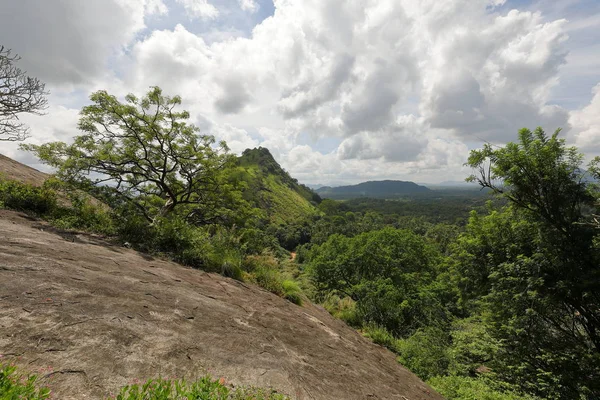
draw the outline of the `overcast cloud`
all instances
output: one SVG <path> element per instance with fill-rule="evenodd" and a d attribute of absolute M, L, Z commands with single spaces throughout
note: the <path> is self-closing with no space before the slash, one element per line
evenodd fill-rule
<path fill-rule="evenodd" d="M 32 128 L 32 142 L 70 139 L 76 132 L 77 113 L 93 90 L 106 89 L 117 95 L 144 93 L 151 85 L 160 85 L 166 93 L 181 95 L 197 126 L 227 142 L 235 153 L 258 145 L 269 148 L 282 165 L 302 182 L 329 184 L 351 183 L 371 179 L 397 179 L 431 182 L 463 179 L 468 173 L 463 166 L 470 150 L 488 141 L 499 145 L 515 139 L 518 128 L 542 126 L 549 131 L 562 127 L 566 138 L 590 156 L 600 154 L 600 50 L 600 7 L 595 0 L 580 1 L 424 0 L 192 0 L 22 0 L 0 2 L 0 34 L 3 44 L 23 56 L 20 66 L 45 81 L 52 92 L 47 116 L 25 118 Z M 12 145 L 0 142 L 1 152 L 31 164 L 35 161 Z"/>

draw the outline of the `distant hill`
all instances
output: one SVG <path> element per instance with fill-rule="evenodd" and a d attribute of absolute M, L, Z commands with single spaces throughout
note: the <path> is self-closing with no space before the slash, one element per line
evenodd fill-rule
<path fill-rule="evenodd" d="M 317 213 L 316 206 L 321 200 L 320 196 L 308 187 L 299 183 L 286 172 L 277 162 L 267 148 L 260 147 L 245 150 L 238 160 L 240 179 L 246 182 L 248 186 L 244 193 L 244 197 L 266 212 L 271 222 L 275 224 L 294 221 Z"/>
<path fill-rule="evenodd" d="M 413 182 L 405 181 L 385 180 L 383 181 L 373 181 L 365 182 L 355 185 L 335 187 L 324 187 L 320 188 L 316 191 L 318 195 L 324 198 L 337 199 L 347 199 L 364 197 L 379 198 L 390 198 L 408 195 L 432 192 L 429 188 L 417 184 Z"/>

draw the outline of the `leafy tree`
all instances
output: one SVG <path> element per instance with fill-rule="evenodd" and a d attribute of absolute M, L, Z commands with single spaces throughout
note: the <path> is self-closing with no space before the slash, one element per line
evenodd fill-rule
<path fill-rule="evenodd" d="M 354 300 L 359 314 L 365 323 L 371 323 L 385 328 L 397 336 L 407 336 L 420 327 L 436 323 L 445 318 L 445 313 L 435 290 L 431 288 L 437 275 L 437 263 L 440 255 L 425 239 L 409 231 L 386 228 L 381 230 L 369 232 L 350 238 L 335 233 L 322 246 L 314 246 L 311 251 L 309 269 L 318 291 L 323 294 L 337 292 Z"/>
<path fill-rule="evenodd" d="M 19 121 L 18 115 L 24 113 L 40 114 L 47 106 L 45 84 L 33 77 L 27 76 L 26 73 L 15 65 L 21 58 L 17 55 L 13 55 L 10 49 L 0 46 L 0 140 L 9 141 L 13 141 L 24 140 L 29 134 L 29 128 L 23 123 Z"/>
<path fill-rule="evenodd" d="M 531 392 L 553 398 L 578 399 L 582 396 L 600 396 L 600 267 L 600 256 L 595 229 L 589 223 L 595 200 L 581 167 L 583 157 L 573 148 L 567 148 L 557 130 L 550 138 L 539 128 L 533 132 L 523 128 L 519 133 L 519 141 L 498 149 L 488 145 L 471 153 L 468 165 L 478 170 L 478 174 L 469 178 L 507 198 L 512 207 L 501 213 L 493 213 L 484 218 L 472 217 L 466 233 L 460 240 L 458 257 L 463 293 L 484 311 L 491 334 L 503 344 L 498 351 L 495 366 L 504 378 L 517 383 Z"/>
<path fill-rule="evenodd" d="M 175 110 L 181 103 L 181 98 L 164 96 L 160 88 L 154 87 L 141 99 L 128 94 L 125 104 L 103 90 L 90 95 L 94 104 L 82 108 L 79 128 L 84 134 L 76 137 L 73 144 L 55 142 L 42 145 L 22 145 L 24 149 L 32 151 L 44 162 L 57 169 L 57 176 L 81 188 L 115 196 L 120 201 L 131 204 L 151 223 L 157 218 L 166 216 L 176 209 L 181 209 L 187 221 L 199 224 L 206 224 L 221 220 L 233 214 L 231 207 L 227 210 L 226 204 L 241 201 L 241 196 L 225 178 L 225 170 L 235 162 L 235 157 L 229 154 L 224 141 L 215 147 L 214 137 L 198 134 L 199 129 L 188 123 L 189 112 Z"/>

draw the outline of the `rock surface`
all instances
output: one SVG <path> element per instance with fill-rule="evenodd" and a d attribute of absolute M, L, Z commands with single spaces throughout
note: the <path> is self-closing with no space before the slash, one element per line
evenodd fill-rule
<path fill-rule="evenodd" d="M 59 399 L 89 399 L 104 398 L 125 384 L 158 376 L 196 378 L 208 373 L 215 377 L 222 377 L 232 384 L 272 387 L 296 399 L 397 399 L 401 400 L 442 399 L 439 395 L 396 362 L 393 353 L 372 343 L 319 307 L 309 304 L 299 307 L 257 287 L 150 257 L 125 248 L 112 246 L 93 236 L 58 232 L 44 223 L 11 211 L 0 211 L 0 353 L 5 361 L 14 361 L 24 370 L 40 374 Z"/>

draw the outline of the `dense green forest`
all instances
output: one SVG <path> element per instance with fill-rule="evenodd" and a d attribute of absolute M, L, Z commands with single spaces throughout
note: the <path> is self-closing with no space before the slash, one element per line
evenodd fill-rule
<path fill-rule="evenodd" d="M 91 95 L 92 104 L 82 109 L 79 127 L 81 134 L 70 144 L 60 142 L 23 146 L 56 170 L 56 177 L 39 188 L 8 181 L 0 182 L 1 206 L 36 213 L 62 228 L 97 231 L 116 241 L 196 267 L 260 285 L 300 305 L 308 299 L 319 304 L 366 336 L 396 353 L 400 362 L 449 399 L 600 399 L 600 225 L 596 217 L 600 192 L 594 179 L 599 177 L 598 159 L 583 170 L 583 157 L 556 134 L 548 135 L 540 129 L 520 131 L 514 142 L 502 147 L 488 146 L 464 156 L 474 173 L 470 178 L 486 190 L 438 191 L 392 199 L 358 199 L 346 201 L 323 199 L 291 177 L 277 163 L 266 148 L 247 150 L 238 158 L 229 152 L 225 143 L 217 143 L 188 122 L 189 113 L 176 110 L 182 99 L 166 96 L 155 87 L 141 100 L 130 94 L 124 103 L 103 91 Z"/>

